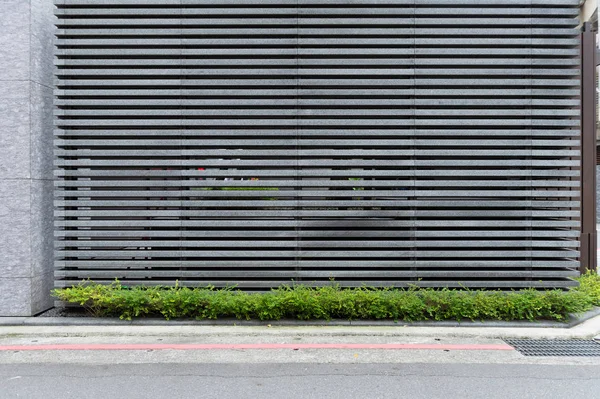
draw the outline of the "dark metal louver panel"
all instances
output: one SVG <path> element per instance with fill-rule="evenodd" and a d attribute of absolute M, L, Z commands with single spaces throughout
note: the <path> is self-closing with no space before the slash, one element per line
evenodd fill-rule
<path fill-rule="evenodd" d="M 259 290 L 293 281 L 316 285 L 329 284 L 331 277 L 342 285 L 512 287 L 565 287 L 578 268 L 580 62 L 577 0 L 424 0 L 342 1 L 66 0 L 57 2 L 56 136 L 56 286 L 63 286 L 85 277 L 105 282 L 117 278 L 136 284 L 229 285 Z"/>

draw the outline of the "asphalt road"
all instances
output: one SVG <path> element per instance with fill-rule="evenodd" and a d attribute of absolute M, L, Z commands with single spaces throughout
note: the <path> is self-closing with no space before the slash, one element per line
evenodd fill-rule
<path fill-rule="evenodd" d="M 600 397 L 600 380 L 597 366 L 513 364 L 335 364 L 118 364 L 114 365 L 60 364 L 22 364 L 0 365 L 0 398 L 52 399 L 57 398 L 133 398 L 217 398 L 221 399 L 236 398 L 370 398 L 445 398 L 520 398 L 575 398 L 580 399 Z"/>

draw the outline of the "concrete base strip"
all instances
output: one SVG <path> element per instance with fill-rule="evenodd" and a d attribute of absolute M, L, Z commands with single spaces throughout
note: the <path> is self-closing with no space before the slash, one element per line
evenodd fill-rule
<path fill-rule="evenodd" d="M 297 344 L 279 343 L 259 343 L 257 344 L 57 344 L 35 345 L 6 345 L 0 346 L 0 351 L 43 351 L 84 350 L 88 351 L 121 350 L 270 350 L 289 349 L 293 350 L 308 349 L 345 349 L 368 350 L 457 350 L 466 351 L 470 350 L 501 351 L 509 351 L 515 349 L 507 344 L 383 344 L 324 343 Z"/>
<path fill-rule="evenodd" d="M 500 321 L 494 320 L 476 321 L 464 320 L 459 322 L 450 320 L 442 321 L 429 321 L 411 322 L 384 320 L 319 320 L 306 321 L 289 319 L 274 321 L 244 320 L 233 319 L 201 320 L 180 319 L 168 320 L 156 318 L 139 318 L 129 321 L 116 318 L 72 317 L 0 317 L 0 326 L 147 326 L 196 326 L 200 327 L 213 326 L 286 326 L 293 327 L 312 326 L 383 327 L 387 326 L 394 327 L 461 327 L 476 328 L 480 327 L 509 328 L 570 329 L 588 320 L 600 315 L 600 307 L 596 307 L 589 311 L 579 315 L 571 314 L 568 322 L 562 322 L 542 320 L 538 321 Z"/>
<path fill-rule="evenodd" d="M 121 339 L 128 337 L 135 337 L 141 339 L 141 343 L 149 342 L 153 338 L 175 340 L 185 338 L 192 339 L 196 342 L 206 342 L 207 337 L 218 337 L 222 339 L 237 339 L 236 345 L 257 339 L 253 343 L 265 342 L 267 338 L 280 340 L 277 342 L 288 342 L 297 338 L 307 339 L 305 342 L 317 342 L 334 338 L 347 339 L 349 343 L 357 343 L 357 339 L 364 340 L 368 343 L 373 342 L 378 337 L 382 339 L 386 338 L 401 339 L 405 342 L 415 339 L 429 338 L 448 339 L 462 338 L 470 342 L 482 339 L 524 338 L 543 339 L 591 339 L 600 334 L 600 316 L 596 316 L 574 327 L 565 329 L 528 327 L 522 328 L 494 327 L 445 327 L 429 326 L 425 327 L 401 325 L 391 326 L 261 326 L 200 326 L 171 324 L 158 326 L 144 325 L 78 325 L 58 326 L 36 325 L 8 325 L 0 327 L 0 343 L 7 344 L 9 339 L 36 337 L 57 338 L 61 337 L 95 339 L 101 340 L 111 337 Z"/>

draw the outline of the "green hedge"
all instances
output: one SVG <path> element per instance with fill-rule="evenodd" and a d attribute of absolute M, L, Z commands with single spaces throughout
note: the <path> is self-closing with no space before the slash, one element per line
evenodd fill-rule
<path fill-rule="evenodd" d="M 96 316 L 118 316 L 122 319 L 130 320 L 134 317 L 161 316 L 166 319 L 179 318 L 211 319 L 226 318 L 269 320 L 292 319 L 306 320 L 355 319 L 409 321 L 434 320 L 551 320 L 566 321 L 570 313 L 580 313 L 600 305 L 600 278 L 594 274 L 588 274 L 579 278 L 580 286 L 569 291 L 553 290 L 540 291 L 532 289 L 506 292 L 500 291 L 408 288 L 408 289 L 342 288 L 335 284 L 319 288 L 312 288 L 304 286 L 284 286 L 265 293 L 248 293 L 230 288 L 226 289 L 173 287 L 128 287 L 117 281 L 107 286 L 86 281 L 70 288 L 53 290 L 53 295 L 63 301 L 83 306 Z"/>

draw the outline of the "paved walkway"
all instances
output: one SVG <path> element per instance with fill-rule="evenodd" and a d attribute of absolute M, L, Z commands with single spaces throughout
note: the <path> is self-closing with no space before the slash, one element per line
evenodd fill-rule
<path fill-rule="evenodd" d="M 419 327 L 415 326 L 377 327 L 331 326 L 327 327 L 293 326 L 148 326 L 0 326 L 0 363 L 88 363 L 92 364 L 117 363 L 243 363 L 247 362 L 262 363 L 339 363 L 420 363 L 466 363 L 565 364 L 565 359 L 524 357 L 507 345 L 501 338 L 590 339 L 600 333 L 600 315 L 569 329 L 525 327 L 519 328 L 495 327 Z M 574 364 L 600 364 L 600 358 L 575 358 L 568 361 Z"/>
<path fill-rule="evenodd" d="M 600 332 L 600 315 L 572 328 L 509 327 L 335 326 L 210 326 L 176 325 L 149 326 L 135 325 L 42 326 L 36 325 L 0 326 L 0 399 L 9 398 L 46 399 L 118 397 L 153 399 L 166 397 L 215 398 L 221 399 L 266 397 L 305 398 L 482 398 L 596 398 L 600 388 L 598 373 L 600 357 L 526 357 L 507 345 L 501 338 L 591 338 Z"/>

